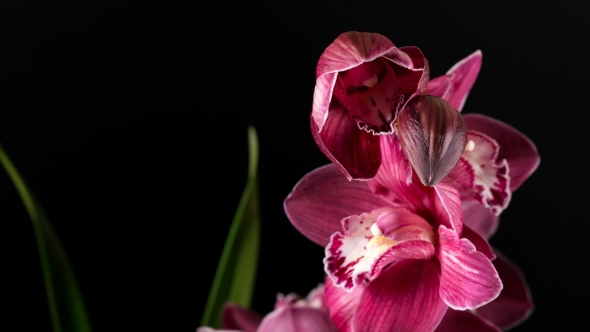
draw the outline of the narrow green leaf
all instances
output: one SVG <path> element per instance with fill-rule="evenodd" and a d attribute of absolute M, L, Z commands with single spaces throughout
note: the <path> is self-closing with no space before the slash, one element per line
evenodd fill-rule
<path fill-rule="evenodd" d="M 254 127 L 250 126 L 248 130 L 249 156 L 248 180 L 240 201 L 226 240 L 216 272 L 202 320 L 201 326 L 221 327 L 221 311 L 225 301 L 230 301 L 247 308 L 251 305 L 257 268 L 260 232 L 260 219 L 257 176 L 258 156 L 258 140 Z"/>
<path fill-rule="evenodd" d="M 0 144 L 0 162 L 5 169 L 16 188 L 31 219 L 37 241 L 52 323 L 54 332 L 88 332 L 92 331 L 87 312 L 69 260 L 49 221 L 40 206 L 6 153 Z"/>

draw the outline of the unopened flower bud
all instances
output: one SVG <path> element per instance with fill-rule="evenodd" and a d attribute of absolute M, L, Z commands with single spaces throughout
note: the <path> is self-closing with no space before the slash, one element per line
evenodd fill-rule
<path fill-rule="evenodd" d="M 423 184 L 427 186 L 434 186 L 454 168 L 466 147 L 466 125 L 460 113 L 444 100 L 434 96 L 421 95 L 412 99 L 400 113 L 398 117 L 397 130 L 401 145 L 409 161 Z"/>

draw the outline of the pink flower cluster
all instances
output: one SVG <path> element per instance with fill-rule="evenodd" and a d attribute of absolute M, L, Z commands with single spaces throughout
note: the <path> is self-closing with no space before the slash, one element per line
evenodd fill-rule
<path fill-rule="evenodd" d="M 430 80 L 428 62 L 417 47 L 397 47 L 384 36 L 373 33 L 348 32 L 339 36 L 322 54 L 317 67 L 311 126 L 317 145 L 332 162 L 305 175 L 285 200 L 285 211 L 293 225 L 306 237 L 325 248 L 324 266 L 327 275 L 324 302 L 335 325 L 341 331 L 496 331 L 509 329 L 528 317 L 534 307 L 522 272 L 496 249 L 490 247 L 488 240 L 496 230 L 500 213 L 507 207 L 512 194 L 539 165 L 539 155 L 532 141 L 511 126 L 482 114 L 460 114 L 481 67 L 482 53 L 477 51 L 460 61 L 443 76 Z"/>
<path fill-rule="evenodd" d="M 315 290 L 305 299 L 279 295 L 275 310 L 264 317 L 231 304 L 226 307 L 223 320 L 225 330 L 252 332 L 281 331 L 419 331 L 505 331 L 525 320 L 533 310 L 533 304 L 524 276 L 516 266 L 487 242 L 497 229 L 499 217 L 510 201 L 512 193 L 534 172 L 540 161 L 537 149 L 530 139 L 511 126 L 482 114 L 460 114 L 481 67 L 482 53 L 477 51 L 457 63 L 444 75 L 430 80 L 428 61 L 417 47 L 396 47 L 387 37 L 374 33 L 347 32 L 339 36 L 322 54 L 316 69 L 316 84 L 310 123 L 317 146 L 333 162 L 304 175 L 284 202 L 285 212 L 295 228 L 312 241 L 324 247 L 325 285 Z M 213 331 L 201 327 L 198 332 Z"/>

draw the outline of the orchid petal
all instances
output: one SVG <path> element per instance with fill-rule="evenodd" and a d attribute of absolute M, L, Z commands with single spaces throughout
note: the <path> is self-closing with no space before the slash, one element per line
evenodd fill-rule
<path fill-rule="evenodd" d="M 324 247 L 329 243 L 331 235 L 342 229 L 341 220 L 349 215 L 358 215 L 366 211 L 370 211 L 388 204 L 385 200 L 372 194 L 366 182 L 360 181 L 348 181 L 334 165 L 330 164 L 319 168 L 305 175 L 295 186 L 293 190 L 284 201 L 284 208 L 287 216 L 296 229 L 312 241 Z"/>
<path fill-rule="evenodd" d="M 462 200 L 463 220 L 464 226 L 467 226 L 484 238 L 489 239 L 494 234 L 497 229 L 499 221 L 499 217 L 497 216 L 488 209 L 475 200 Z"/>
<path fill-rule="evenodd" d="M 435 331 L 436 332 L 469 332 L 473 331 L 484 332 L 500 332 L 501 330 L 496 326 L 469 311 L 461 311 L 450 309 L 448 309 L 445 315 Z"/>
<path fill-rule="evenodd" d="M 304 300 L 306 304 L 307 305 L 311 307 L 320 308 L 325 308 L 324 301 L 325 285 L 323 284 L 319 284 L 318 286 L 310 291 Z"/>
<path fill-rule="evenodd" d="M 325 271 L 333 280 L 335 285 L 350 291 L 366 279 L 371 280 L 377 277 L 384 266 L 401 259 L 429 259 L 434 253 L 434 239 L 432 227 L 422 218 L 406 209 L 398 208 L 382 208 L 357 216 L 353 216 L 343 219 L 342 223 L 345 234 L 337 233 L 332 236 L 331 241 L 325 250 L 326 256 L 324 260 Z"/>
<path fill-rule="evenodd" d="M 466 139 L 466 126 L 461 115 L 448 103 L 440 98 L 432 96 L 418 96 L 410 101 L 399 115 L 397 125 L 399 140 L 408 159 L 424 185 L 433 186 L 449 173 L 456 165 L 465 147 Z"/>
<path fill-rule="evenodd" d="M 375 33 L 364 33 L 352 31 L 341 34 L 333 43 L 328 46 L 319 59 L 316 69 L 316 84 L 313 104 L 312 117 L 319 131 L 322 131 L 327 118 L 332 98 L 333 91 L 336 81 L 337 73 L 356 67 L 364 63 L 372 61 L 381 56 L 398 66 L 391 66 L 407 72 L 396 73 L 396 76 L 403 76 L 405 80 L 416 81 L 417 87 L 412 90 L 421 92 L 425 88 L 428 78 L 427 64 L 422 53 L 418 48 L 410 47 L 399 49 L 386 37 Z"/>
<path fill-rule="evenodd" d="M 450 181 L 440 181 L 434 188 L 439 199 L 435 201 L 437 207 L 437 211 L 439 216 L 438 220 L 443 221 L 449 221 L 446 223 L 442 222 L 442 224 L 450 224 L 457 234 L 457 235 L 461 235 L 463 227 L 463 219 L 460 193 Z"/>
<path fill-rule="evenodd" d="M 393 67 L 396 75 L 400 83 L 403 95 L 408 95 L 412 93 L 406 100 L 407 103 L 415 96 L 424 92 L 428 85 L 430 77 L 430 71 L 429 64 L 422 51 L 418 47 L 412 46 L 404 46 L 399 48 L 400 53 L 397 58 L 395 56 L 385 55 L 384 56 L 401 67 Z M 407 56 L 410 61 L 405 60 Z"/>
<path fill-rule="evenodd" d="M 378 170 L 381 160 L 379 137 L 358 129 L 356 123 L 348 114 L 347 110 L 340 105 L 336 105 L 331 108 L 327 119 L 321 132 L 318 131 L 314 121 L 311 121 L 312 133 L 317 145 L 322 151 L 333 163 L 337 165 L 348 179 L 369 179 L 373 177 Z"/>
<path fill-rule="evenodd" d="M 450 89 L 451 86 L 449 77 L 447 75 L 443 75 L 432 79 L 429 81 L 426 90 L 422 93 L 425 95 L 430 95 L 438 97 L 445 99 L 445 97 Z"/>
<path fill-rule="evenodd" d="M 224 329 L 234 330 L 238 330 L 246 332 L 256 332 L 259 325 L 262 320 L 262 316 L 255 312 L 241 307 L 235 304 L 230 302 L 225 305 L 222 316 L 222 324 Z"/>
<path fill-rule="evenodd" d="M 420 189 L 412 184 L 412 172 L 410 164 L 401 149 L 397 135 L 380 136 L 381 151 L 382 159 L 382 165 L 375 177 L 367 182 L 372 191 L 378 195 L 386 197 L 392 201 L 412 206 L 417 204 L 413 204 L 413 200 L 414 194 L 422 194 L 418 196 L 425 196 Z M 415 201 L 422 201 L 421 197 L 418 197 Z"/>
<path fill-rule="evenodd" d="M 495 140 L 500 147 L 497 159 L 501 160 L 506 159 L 509 165 L 510 189 L 512 191 L 516 190 L 538 167 L 540 160 L 538 152 L 533 142 L 518 130 L 500 121 L 481 114 L 465 114 L 464 117 L 468 130 L 474 130 L 485 134 Z"/>
<path fill-rule="evenodd" d="M 438 255 L 441 265 L 440 296 L 449 307 L 457 310 L 474 309 L 489 303 L 497 297 L 502 289 L 502 283 L 493 265 L 485 255 L 477 251 L 475 247 L 469 240 L 464 238 L 460 239 L 455 232 L 442 225 L 438 227 L 439 235 L 440 251 Z"/>
<path fill-rule="evenodd" d="M 449 70 L 446 75 L 433 79 L 424 93 L 434 95 L 442 98 L 449 102 L 455 109 L 461 112 L 470 91 L 473 86 L 481 68 L 482 54 L 480 50 L 478 50 L 460 61 Z"/>
<path fill-rule="evenodd" d="M 440 322 L 448 308 L 439 295 L 439 275 L 440 271 L 436 260 L 401 260 L 383 270 L 381 276 L 369 283 L 362 295 L 355 315 L 353 319 L 354 332 L 405 331 L 433 331 Z"/>
<path fill-rule="evenodd" d="M 324 301 L 329 311 L 332 320 L 340 332 L 352 332 L 352 319 L 357 309 L 362 294 L 367 286 L 366 282 L 359 284 L 352 292 L 348 292 L 339 287 L 335 286 L 329 277 L 326 277 Z"/>
<path fill-rule="evenodd" d="M 413 211 L 421 211 L 416 213 L 428 220 L 424 215 L 430 213 L 432 206 L 428 203 L 432 202 L 430 198 L 433 192 L 432 188 L 422 186 L 417 179 L 418 183 L 413 183 L 413 175 L 411 167 L 401 148 L 397 135 L 381 136 L 381 141 L 382 165 L 375 177 L 367 182 L 371 190 L 378 196 L 384 197 L 391 201 L 391 205 L 405 207 Z"/>
<path fill-rule="evenodd" d="M 497 160 L 499 150 L 499 146 L 493 139 L 486 135 L 477 131 L 469 130 L 467 137 L 469 142 L 461 158 L 462 164 L 451 172 L 450 177 L 453 178 L 464 177 L 466 173 L 471 174 L 473 181 L 469 187 L 465 187 L 466 191 L 483 205 L 491 210 L 494 214 L 499 215 L 507 206 L 511 198 L 509 168 L 506 159 Z"/>
<path fill-rule="evenodd" d="M 381 136 L 382 156 L 382 165 L 374 179 L 367 181 L 367 183 L 375 195 L 387 198 L 392 206 L 404 207 L 420 216 L 436 227 L 441 224 L 454 229 L 460 234 L 462 226 L 460 207 L 461 200 L 457 189 L 449 181 L 441 181 L 434 187 L 427 187 L 421 184 L 416 175 L 412 173 L 410 164 L 401 149 L 397 136 Z"/>
<path fill-rule="evenodd" d="M 516 326 L 528 318 L 531 314 L 534 308 L 532 298 L 526 281 L 523 274 L 514 263 L 513 263 L 500 252 L 494 248 L 497 258 L 493 263 L 504 285 L 504 288 L 498 297 L 493 301 L 475 310 L 476 314 L 490 321 L 495 324 L 503 330 L 507 330 Z"/>
<path fill-rule="evenodd" d="M 302 331 L 317 332 L 337 332 L 336 328 L 332 322 L 327 312 L 320 309 L 304 306 L 283 306 L 267 315 L 261 323 L 257 332 L 274 332 L 278 331 L 285 332 L 298 332 Z"/>
<path fill-rule="evenodd" d="M 200 327 L 195 331 L 200 332 L 243 332 L 245 331 L 235 330 L 219 329 L 215 329 L 210 327 Z"/>
<path fill-rule="evenodd" d="M 305 306 L 320 309 L 326 308 L 323 303 L 324 292 L 324 288 L 325 288 L 323 284 L 319 284 L 316 288 L 312 289 L 305 299 L 302 299 L 298 294 L 292 293 L 287 294 L 286 296 L 281 293 L 277 294 L 277 298 L 274 309 L 278 309 L 284 306 L 294 305 L 301 306 Z"/>
<path fill-rule="evenodd" d="M 470 241 L 475 247 L 477 251 L 483 254 L 492 262 L 496 257 L 490 245 L 486 239 L 470 228 L 464 225 L 462 234 L 460 235 L 464 238 Z"/>

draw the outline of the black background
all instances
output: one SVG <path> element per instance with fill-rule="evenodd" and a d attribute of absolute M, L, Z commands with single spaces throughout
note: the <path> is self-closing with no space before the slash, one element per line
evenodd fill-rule
<path fill-rule="evenodd" d="M 463 111 L 490 115 L 519 129 L 536 143 L 541 157 L 540 167 L 514 195 L 491 242 L 521 267 L 529 282 L 537 310 L 515 331 L 536 331 L 554 326 L 566 330 L 584 323 L 584 304 L 590 295 L 585 272 L 589 225 L 587 211 L 588 168 L 584 158 L 588 151 L 586 136 L 588 76 L 585 10 L 565 1 L 531 7 L 495 3 L 473 7 L 446 3 L 433 6 L 418 2 L 357 2 L 354 6 L 318 4 L 308 5 L 212 4 L 142 1 L 13 1 L 0 9 L 0 139 L 47 213 L 68 251 L 96 331 L 131 330 L 193 331 L 198 326 L 220 252 L 246 180 L 247 160 L 247 125 L 255 125 L 260 139 L 260 185 L 262 224 L 262 241 L 254 308 L 263 313 L 271 311 L 276 292 L 305 294 L 323 280 L 323 249 L 308 241 L 291 226 L 283 212 L 282 202 L 302 175 L 328 162 L 313 141 L 309 127 L 316 63 L 323 50 L 342 32 L 353 30 L 382 33 L 399 46 L 419 46 L 429 61 L 432 78 L 443 74 L 456 62 L 480 48 L 483 53 L 483 67 Z M 32 225 L 8 177 L 0 171 L 0 210 L 1 300 L 10 307 L 1 312 L 1 325 L 46 331 L 51 328 Z"/>

